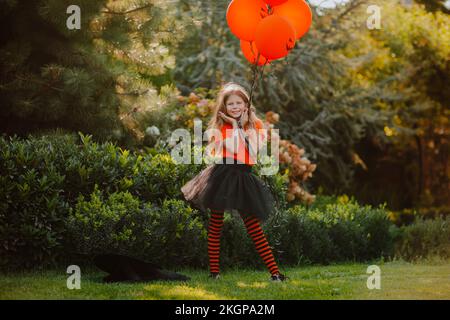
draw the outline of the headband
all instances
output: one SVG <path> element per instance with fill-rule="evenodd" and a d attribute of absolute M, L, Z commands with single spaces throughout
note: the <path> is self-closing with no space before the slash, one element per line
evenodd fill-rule
<path fill-rule="evenodd" d="M 250 99 L 250 98 L 244 87 L 240 86 L 242 85 L 234 84 L 227 84 L 229 85 L 225 85 L 222 90 L 224 94 L 225 93 L 229 91 L 234 91 L 234 90 L 243 92 L 245 96 L 246 96 L 249 101 Z"/>

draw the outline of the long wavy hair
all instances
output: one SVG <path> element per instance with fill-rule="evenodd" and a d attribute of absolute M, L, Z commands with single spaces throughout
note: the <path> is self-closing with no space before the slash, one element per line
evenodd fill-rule
<path fill-rule="evenodd" d="M 227 110 L 226 105 L 228 98 L 232 95 L 236 95 L 242 98 L 244 102 L 249 109 L 249 120 L 244 129 L 252 128 L 256 127 L 252 119 L 251 121 L 250 112 L 251 112 L 250 105 L 249 95 L 245 88 L 238 84 L 233 82 L 228 82 L 222 86 L 217 98 L 215 108 L 212 116 L 208 124 L 208 129 L 216 129 L 220 130 L 224 124 L 224 120 L 219 116 L 219 112 L 224 112 L 222 113 L 227 114 Z"/>

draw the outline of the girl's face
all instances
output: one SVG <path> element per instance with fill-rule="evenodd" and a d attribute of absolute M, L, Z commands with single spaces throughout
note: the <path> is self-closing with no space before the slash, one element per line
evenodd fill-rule
<path fill-rule="evenodd" d="M 228 97 L 228 98 L 226 102 L 226 110 L 228 115 L 234 118 L 239 118 L 245 110 L 246 109 L 246 105 L 244 101 L 240 96 L 233 94 Z"/>

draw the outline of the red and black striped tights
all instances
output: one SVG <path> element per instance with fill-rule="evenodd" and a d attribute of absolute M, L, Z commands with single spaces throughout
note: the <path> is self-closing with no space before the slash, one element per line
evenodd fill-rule
<path fill-rule="evenodd" d="M 269 271 L 273 275 L 279 273 L 279 270 L 274 258 L 272 251 L 265 236 L 258 220 L 255 216 L 249 216 L 244 219 L 244 222 L 247 232 L 252 239 L 254 243 L 256 250 L 263 260 Z M 212 210 L 211 216 L 209 221 L 208 234 L 208 249 L 210 272 L 213 273 L 219 273 L 220 239 L 224 216 L 224 212 L 219 210 Z"/>

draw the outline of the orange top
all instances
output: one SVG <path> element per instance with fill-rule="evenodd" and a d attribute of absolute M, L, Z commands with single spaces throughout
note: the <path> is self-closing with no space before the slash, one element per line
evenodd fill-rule
<path fill-rule="evenodd" d="M 223 143 L 222 156 L 225 158 L 231 158 L 235 159 L 240 162 L 248 165 L 252 165 L 256 164 L 255 155 L 251 156 L 246 146 L 245 140 L 239 136 L 237 145 L 237 149 L 235 153 L 231 152 Z M 228 123 L 224 123 L 221 129 L 222 135 L 222 144 L 225 139 L 229 138 L 233 138 L 233 126 Z M 260 119 L 255 122 L 255 129 L 260 139 L 258 140 L 264 139 L 265 135 L 260 129 L 264 129 L 263 123 Z M 255 152 L 258 150 L 254 150 Z"/>

